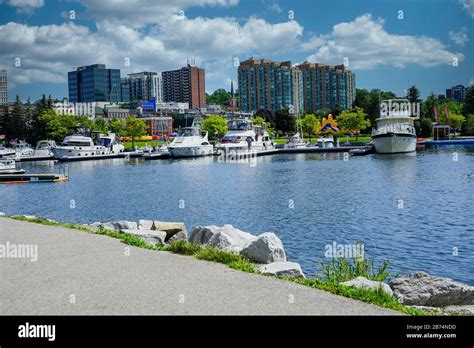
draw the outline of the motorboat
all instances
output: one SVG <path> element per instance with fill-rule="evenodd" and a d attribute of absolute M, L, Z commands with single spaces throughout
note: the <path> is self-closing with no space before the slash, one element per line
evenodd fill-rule
<path fill-rule="evenodd" d="M 328 135 L 326 136 L 317 138 L 317 147 L 322 148 L 333 148 L 335 144 L 334 139 L 332 135 Z"/>
<path fill-rule="evenodd" d="M 33 157 L 53 157 L 52 147 L 56 146 L 56 145 L 55 141 L 49 140 L 42 140 L 38 142 L 33 154 Z"/>
<path fill-rule="evenodd" d="M 24 174 L 25 170 L 16 168 L 16 161 L 13 159 L 0 159 L 0 174 Z"/>
<path fill-rule="evenodd" d="M 51 149 L 56 159 L 61 159 L 75 157 L 87 157 L 111 155 L 122 153 L 125 149 L 123 145 L 118 143 L 116 139 L 116 135 L 114 133 L 110 133 L 107 135 L 103 135 L 97 132 L 93 132 L 89 137 L 87 132 L 78 132 L 76 131 L 70 135 L 66 136 L 61 145 L 54 145 Z"/>
<path fill-rule="evenodd" d="M 269 133 L 267 132 L 265 124 L 260 125 L 256 125 L 251 121 L 247 119 L 236 119 L 228 121 L 228 131 L 216 147 L 218 150 L 231 151 L 229 150 L 240 151 L 246 151 L 251 150 L 256 151 L 269 150 L 274 148 L 274 145 L 270 138 Z"/>
<path fill-rule="evenodd" d="M 299 132 L 298 132 L 292 136 L 289 141 L 285 144 L 284 148 L 287 149 L 307 148 L 308 143 L 304 141 L 301 137 Z"/>
<path fill-rule="evenodd" d="M 416 131 L 414 125 L 415 118 L 411 116 L 410 107 L 404 107 L 404 105 L 410 105 L 408 101 L 404 99 L 395 99 L 391 100 L 382 100 L 380 118 L 376 119 L 376 128 L 372 132 L 372 137 L 374 146 L 376 153 L 384 154 L 405 153 L 415 152 L 417 143 Z"/>
<path fill-rule="evenodd" d="M 201 129 L 198 127 L 186 127 L 181 129 L 178 135 L 168 147 L 169 154 L 173 157 L 177 158 L 180 157 L 197 157 L 213 155 L 214 151 L 213 145 L 209 143 L 207 131 L 203 136 L 201 133 Z"/>
<path fill-rule="evenodd" d="M 2 145 L 0 145 L 0 158 L 13 158 L 17 155 L 16 154 L 15 150 L 14 150 L 10 148 L 6 148 Z"/>
<path fill-rule="evenodd" d="M 14 143 L 13 145 L 12 143 L 12 148 L 15 152 L 15 158 L 19 159 L 24 158 L 30 157 L 34 155 L 34 150 L 29 144 L 25 143 Z"/>

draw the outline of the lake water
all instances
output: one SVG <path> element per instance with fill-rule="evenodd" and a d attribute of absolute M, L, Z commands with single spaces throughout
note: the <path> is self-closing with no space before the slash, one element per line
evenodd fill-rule
<path fill-rule="evenodd" d="M 112 160 L 69 164 L 70 182 L 56 184 L 0 185 L 0 210 L 10 215 L 25 214 L 40 216 L 64 222 L 87 223 L 98 221 L 151 219 L 169 221 L 184 221 L 189 231 L 196 226 L 231 224 L 240 229 L 255 234 L 269 231 L 274 232 L 282 239 L 289 260 L 299 262 L 308 276 L 320 271 L 319 263 L 328 261 L 325 255 L 326 245 L 364 243 L 365 255 L 378 261 L 389 260 L 393 271 L 403 273 L 420 270 L 474 284 L 474 148 L 445 147 L 404 155 L 374 155 L 352 158 L 344 162 L 342 154 L 315 154 L 277 155 L 259 158 L 256 165 L 225 163 L 218 163 L 215 158 L 152 161 L 134 160 Z M 37 172 L 58 172 L 64 164 L 47 163 L 21 164 L 26 170 Z"/>

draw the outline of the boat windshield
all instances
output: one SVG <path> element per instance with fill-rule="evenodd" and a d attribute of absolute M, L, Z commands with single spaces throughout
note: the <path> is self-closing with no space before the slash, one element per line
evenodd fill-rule
<path fill-rule="evenodd" d="M 253 127 L 253 122 L 246 120 L 233 120 L 228 122 L 228 129 L 231 130 L 251 130 Z"/>
<path fill-rule="evenodd" d="M 61 144 L 64 146 L 76 146 L 87 147 L 92 145 L 88 142 L 80 141 L 68 141 Z"/>
<path fill-rule="evenodd" d="M 200 132 L 199 128 L 184 128 L 180 130 L 179 135 L 181 137 L 199 136 L 200 136 Z"/>

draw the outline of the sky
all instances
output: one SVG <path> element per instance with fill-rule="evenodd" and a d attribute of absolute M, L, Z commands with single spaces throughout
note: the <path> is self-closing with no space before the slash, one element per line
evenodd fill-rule
<path fill-rule="evenodd" d="M 391 90 L 401 97 L 409 86 L 416 85 L 424 98 L 431 93 L 444 94 L 446 88 L 459 84 L 467 86 L 474 83 L 474 0 L 210 0 L 0 0 L 0 69 L 7 69 L 9 78 L 9 99 L 13 100 L 17 94 L 23 99 L 38 100 L 43 93 L 59 99 L 67 96 L 67 72 L 84 65 L 105 64 L 109 67 L 121 69 L 122 74 L 144 71 L 161 71 L 175 69 L 185 66 L 189 57 L 206 70 L 206 91 L 210 93 L 219 88 L 230 90 L 230 81 L 236 84 L 238 62 L 252 57 L 279 60 L 291 60 L 294 65 L 306 61 L 328 64 L 346 64 L 347 68 L 356 73 L 356 88 Z"/>

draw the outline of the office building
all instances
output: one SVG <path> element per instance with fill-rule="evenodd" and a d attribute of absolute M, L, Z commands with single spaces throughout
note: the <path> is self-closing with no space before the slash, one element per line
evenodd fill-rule
<path fill-rule="evenodd" d="M 8 103 L 8 90 L 7 71 L 5 70 L 0 70 L 0 105 L 3 105 Z"/>
<path fill-rule="evenodd" d="M 122 86 L 128 86 L 129 92 L 129 100 L 136 101 L 146 101 L 152 98 L 156 98 L 157 102 L 163 102 L 163 86 L 161 73 L 153 72 L 141 72 L 139 73 L 128 74 L 126 78 L 122 78 Z"/>
<path fill-rule="evenodd" d="M 455 100 L 459 102 L 463 102 L 465 99 L 466 88 L 462 85 L 456 85 L 449 89 L 446 89 L 446 98 Z"/>
<path fill-rule="evenodd" d="M 206 104 L 205 87 L 205 73 L 204 69 L 199 68 L 189 63 L 187 66 L 177 70 L 162 72 L 163 88 L 163 101 L 167 102 L 188 103 L 191 109 L 199 109 L 204 108 Z"/>
<path fill-rule="evenodd" d="M 107 69 L 105 65 L 100 64 L 86 66 L 80 67 L 75 70 L 68 73 L 69 101 L 74 103 L 79 102 L 128 102 L 129 98 L 126 86 L 122 87 L 119 69 Z"/>

